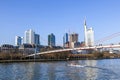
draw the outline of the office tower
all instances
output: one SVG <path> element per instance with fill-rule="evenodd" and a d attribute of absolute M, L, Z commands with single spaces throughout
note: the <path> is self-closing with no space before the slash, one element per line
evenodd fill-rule
<path fill-rule="evenodd" d="M 40 35 L 39 34 L 35 34 L 35 39 L 34 37 L 35 41 L 34 39 L 36 45 L 40 45 Z"/>
<path fill-rule="evenodd" d="M 88 38 L 87 42 L 88 40 L 87 45 L 90 46 L 94 46 L 94 32 L 92 28 L 89 28 L 87 31 L 87 40 Z"/>
<path fill-rule="evenodd" d="M 22 39 L 21 43 L 23 44 L 24 42 L 24 37 L 21 37 Z"/>
<path fill-rule="evenodd" d="M 65 47 L 65 44 L 69 42 L 68 39 L 68 33 L 65 33 L 63 37 L 63 47 Z"/>
<path fill-rule="evenodd" d="M 70 34 L 70 42 L 78 42 L 78 34 L 76 33 L 72 33 L 74 34 Z"/>
<path fill-rule="evenodd" d="M 36 42 L 34 41 L 35 39 L 34 40 L 35 34 L 36 33 L 32 30 L 30 29 L 26 31 L 25 32 L 24 43 L 33 44 Z"/>
<path fill-rule="evenodd" d="M 94 46 L 94 32 L 92 28 L 87 28 L 86 21 L 85 19 L 84 24 L 84 30 L 85 40 L 85 44 L 86 48 L 88 46 Z"/>
<path fill-rule="evenodd" d="M 55 46 L 55 35 L 52 33 L 48 35 L 48 46 L 52 46 L 50 47 Z"/>
<path fill-rule="evenodd" d="M 72 33 L 74 34 L 70 34 L 70 40 L 69 44 L 70 48 L 75 48 L 76 46 L 74 45 L 78 43 L 78 34 L 76 33 Z"/>
<path fill-rule="evenodd" d="M 15 44 L 16 46 L 20 46 L 22 44 L 22 40 L 23 38 L 19 36 L 15 36 Z"/>
<path fill-rule="evenodd" d="M 85 46 L 87 47 L 88 46 L 87 35 L 87 31 L 86 20 L 84 20 L 84 34 Z"/>

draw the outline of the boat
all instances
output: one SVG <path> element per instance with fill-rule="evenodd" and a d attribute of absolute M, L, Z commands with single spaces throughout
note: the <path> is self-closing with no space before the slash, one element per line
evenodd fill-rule
<path fill-rule="evenodd" d="M 68 66 L 75 67 L 86 67 L 84 65 L 74 64 L 68 64 Z"/>

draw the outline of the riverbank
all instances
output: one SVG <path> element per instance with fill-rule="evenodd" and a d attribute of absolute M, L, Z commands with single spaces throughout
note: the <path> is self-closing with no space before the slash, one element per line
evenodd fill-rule
<path fill-rule="evenodd" d="M 0 60 L 0 63 L 14 63 L 27 62 L 43 62 L 56 61 L 66 61 L 68 60 L 62 59 L 58 59 L 54 60 L 50 59 L 34 59 L 36 60 L 32 59 L 30 60 Z"/>
<path fill-rule="evenodd" d="M 3 54 L 5 55 L 1 54 L 0 59 L 0 63 L 10 63 L 17 62 L 15 63 L 24 62 L 42 62 L 57 61 L 61 61 L 76 60 L 91 60 L 106 59 L 116 59 L 120 58 L 120 54 L 111 53 L 113 54 L 111 54 L 107 52 L 101 52 L 103 53 L 97 52 L 86 54 L 73 54 L 69 52 L 65 52 L 63 53 L 59 53 L 55 54 L 57 53 L 45 54 L 40 55 L 33 57 L 35 56 L 30 57 L 26 57 L 20 54 L 10 54 L 12 55 L 8 54 Z"/>
<path fill-rule="evenodd" d="M 15 63 L 28 62 L 48 62 L 61 61 L 68 61 L 81 60 L 98 60 L 111 59 L 120 59 L 120 58 L 82 58 L 80 59 L 37 59 L 23 60 L 0 60 L 0 63 Z"/>

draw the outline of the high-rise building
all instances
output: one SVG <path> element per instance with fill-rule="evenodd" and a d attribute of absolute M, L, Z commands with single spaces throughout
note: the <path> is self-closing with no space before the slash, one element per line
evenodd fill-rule
<path fill-rule="evenodd" d="M 87 31 L 86 20 L 84 20 L 84 34 L 85 46 L 88 46 L 87 35 Z"/>
<path fill-rule="evenodd" d="M 88 46 L 94 46 L 94 32 L 92 28 L 87 28 L 86 21 L 85 19 L 84 24 L 84 28 L 85 40 L 85 44 L 86 48 Z"/>
<path fill-rule="evenodd" d="M 48 34 L 48 46 L 52 46 L 50 47 L 55 46 L 55 36 L 52 32 L 49 36 Z"/>
<path fill-rule="evenodd" d="M 24 37 L 20 37 L 22 38 L 22 45 L 24 42 Z"/>
<path fill-rule="evenodd" d="M 36 42 L 34 41 L 35 39 L 34 40 L 35 36 L 35 32 L 33 30 L 29 29 L 30 30 L 25 31 L 24 42 L 24 43 L 33 44 Z"/>
<path fill-rule="evenodd" d="M 94 46 L 94 32 L 92 28 L 89 28 L 87 31 L 87 37 L 88 41 L 87 39 L 88 43 L 88 46 Z"/>
<path fill-rule="evenodd" d="M 78 34 L 76 33 L 72 33 L 74 34 L 70 34 L 70 42 L 78 42 Z"/>
<path fill-rule="evenodd" d="M 19 36 L 15 36 L 15 44 L 16 46 L 20 46 L 23 42 L 22 43 L 23 39 L 23 38 Z"/>
<path fill-rule="evenodd" d="M 70 48 L 75 48 L 75 43 L 78 43 L 78 34 L 76 33 L 72 33 L 74 34 L 70 34 L 70 41 L 69 43 L 70 45 L 69 44 Z"/>
<path fill-rule="evenodd" d="M 69 42 L 68 39 L 68 33 L 65 33 L 63 37 L 63 47 L 65 47 L 65 44 Z"/>
<path fill-rule="evenodd" d="M 34 39 L 36 45 L 40 45 L 40 35 L 39 34 L 35 34 L 35 39 L 34 37 L 35 41 Z"/>

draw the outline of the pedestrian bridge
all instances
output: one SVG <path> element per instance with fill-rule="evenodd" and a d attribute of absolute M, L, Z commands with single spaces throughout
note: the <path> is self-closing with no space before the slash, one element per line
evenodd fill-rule
<path fill-rule="evenodd" d="M 87 50 L 96 49 L 109 48 L 120 48 L 120 44 L 116 44 L 118 45 L 108 45 L 100 46 L 86 47 L 72 48 L 64 49 L 54 50 L 48 51 L 37 53 L 32 54 L 28 55 L 28 57 L 37 55 L 44 54 L 54 53 L 67 51 L 78 50 Z"/>

